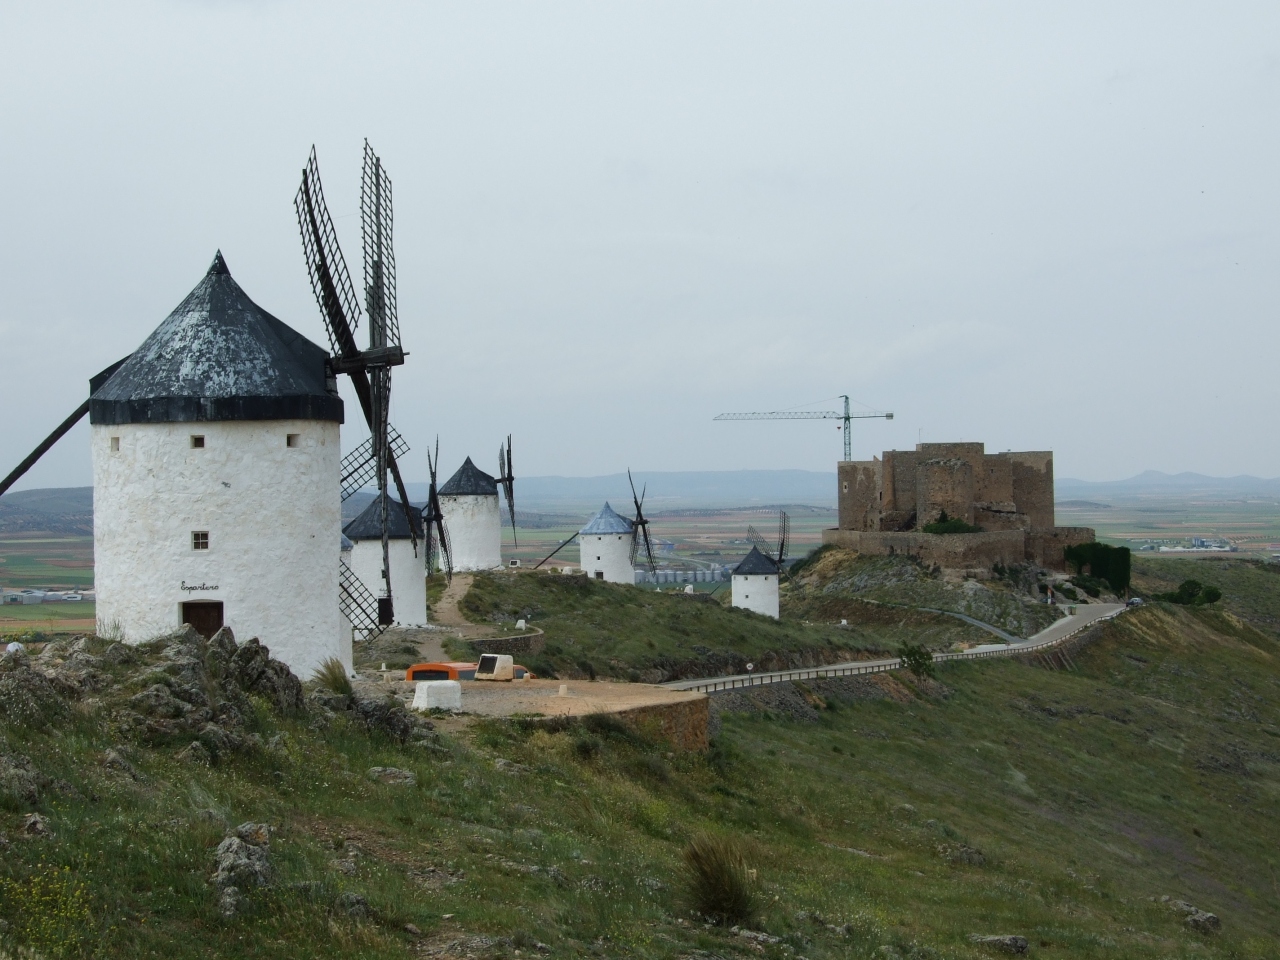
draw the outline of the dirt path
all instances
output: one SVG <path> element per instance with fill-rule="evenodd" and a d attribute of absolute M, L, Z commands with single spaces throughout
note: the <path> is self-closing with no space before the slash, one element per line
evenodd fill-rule
<path fill-rule="evenodd" d="M 458 629 L 464 637 L 476 637 L 485 630 L 482 626 L 469 623 L 459 609 L 459 604 L 472 585 L 474 575 L 467 573 L 455 573 L 432 610 L 434 624 Z"/>

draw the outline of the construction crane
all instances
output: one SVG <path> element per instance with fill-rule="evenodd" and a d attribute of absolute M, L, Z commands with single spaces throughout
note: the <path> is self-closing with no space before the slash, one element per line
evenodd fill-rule
<path fill-rule="evenodd" d="M 895 415 L 891 412 L 851 413 L 849 396 L 840 395 L 844 402 L 844 413 L 833 411 L 785 411 L 742 413 L 725 413 L 715 416 L 714 420 L 761 420 L 784 419 L 839 419 L 843 421 L 842 427 L 844 434 L 844 461 L 851 461 L 851 445 L 850 422 L 854 419 L 882 418 L 891 421 Z"/>

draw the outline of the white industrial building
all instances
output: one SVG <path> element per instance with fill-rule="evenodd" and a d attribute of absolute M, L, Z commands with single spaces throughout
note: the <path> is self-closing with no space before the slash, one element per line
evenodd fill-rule
<path fill-rule="evenodd" d="M 615 583 L 635 584 L 635 576 L 631 558 L 632 545 L 634 534 L 632 521 L 620 516 L 606 502 L 603 508 L 579 531 L 580 567 L 589 577 Z"/>
<path fill-rule="evenodd" d="M 495 478 L 477 468 L 468 457 L 460 468 L 438 491 L 440 509 L 449 536 L 450 558 L 454 571 L 475 571 L 501 568 L 502 522 L 498 499 L 498 490 Z"/>
<path fill-rule="evenodd" d="M 120 368 L 91 382 L 90 416 L 94 487 L 94 546 L 98 633 L 136 643 L 174 631 L 186 621 L 208 636 L 225 623 L 242 639 L 257 637 L 304 679 L 330 656 L 350 661 L 349 647 L 344 652 L 337 605 L 339 562 L 339 431 L 344 406 L 326 369 L 326 352 L 256 305 L 230 276 L 220 253 L 200 283 Z"/>
<path fill-rule="evenodd" d="M 779 567 L 772 559 L 753 546 L 752 550 L 734 570 L 732 576 L 732 605 L 774 618 L 779 620 Z"/>
<path fill-rule="evenodd" d="M 388 553 L 394 621 L 398 626 L 424 626 L 427 622 L 426 575 L 426 551 L 420 510 L 411 506 L 409 512 L 415 524 L 412 533 L 401 502 L 387 496 L 386 501 L 389 535 Z M 361 514 L 343 528 L 343 533 L 353 544 L 347 562 L 351 570 L 371 593 L 378 598 L 386 595 L 383 576 L 382 529 L 382 501 L 376 496 Z"/>

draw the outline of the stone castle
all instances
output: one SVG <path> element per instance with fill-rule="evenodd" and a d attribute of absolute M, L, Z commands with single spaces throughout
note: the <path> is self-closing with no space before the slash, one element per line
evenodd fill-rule
<path fill-rule="evenodd" d="M 904 554 L 944 568 L 981 575 L 997 564 L 1033 563 L 1053 570 L 1065 570 L 1064 548 L 1095 540 L 1094 529 L 1055 526 L 1052 452 L 1045 451 L 986 454 L 983 443 L 918 443 L 914 451 L 885 451 L 881 460 L 840 462 L 838 466 L 839 527 L 823 532 L 823 542 L 874 555 Z M 948 518 L 960 519 L 981 529 L 974 533 L 930 534 L 923 527 L 938 520 L 944 512 Z"/>

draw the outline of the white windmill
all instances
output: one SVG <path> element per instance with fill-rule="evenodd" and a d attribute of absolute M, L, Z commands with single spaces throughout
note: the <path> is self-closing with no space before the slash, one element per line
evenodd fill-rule
<path fill-rule="evenodd" d="M 339 428 L 344 412 L 324 351 L 254 303 L 232 277 L 220 252 L 201 281 L 130 357 L 90 380 L 91 397 L 0 485 L 1 494 L 86 412 L 90 416 L 94 487 L 94 542 L 98 632 L 136 644 L 190 623 L 207 637 L 225 624 L 243 637 L 258 636 L 299 675 L 308 676 L 330 656 L 351 663 L 339 626 Z"/>
<path fill-rule="evenodd" d="M 448 532 L 451 562 L 454 571 L 474 571 L 495 569 L 502 566 L 501 548 L 502 522 L 498 496 L 498 485 L 496 479 L 476 467 L 468 456 L 461 467 L 438 490 L 439 504 L 444 524 Z"/>
<path fill-rule="evenodd" d="M 575 539 L 579 540 L 580 552 L 580 567 L 589 577 L 615 583 L 635 584 L 635 560 L 642 541 L 644 546 L 648 566 L 652 570 L 656 568 L 648 528 L 649 521 L 644 517 L 642 510 L 644 491 L 637 495 L 628 470 L 636 513 L 634 520 L 630 520 L 616 513 L 608 502 L 574 535 L 562 543 L 549 555 L 537 564 L 535 569 L 548 561 Z"/>
<path fill-rule="evenodd" d="M 780 510 L 778 544 L 775 553 L 753 526 L 748 528 L 748 537 L 753 543 L 752 549 L 732 572 L 731 599 L 732 606 L 749 610 L 776 619 L 780 618 L 779 583 L 783 573 L 789 537 L 789 516 Z"/>

